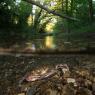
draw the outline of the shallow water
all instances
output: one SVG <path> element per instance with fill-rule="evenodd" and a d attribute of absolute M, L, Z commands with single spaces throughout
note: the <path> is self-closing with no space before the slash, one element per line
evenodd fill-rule
<path fill-rule="evenodd" d="M 55 55 L 51 54 L 52 55 L 47 54 L 49 55 L 37 55 L 21 56 L 23 55 L 18 56 L 4 55 L 0 55 L 0 93 L 4 93 L 1 95 L 7 95 L 8 89 L 11 89 L 15 91 L 17 89 L 19 82 L 20 79 L 27 73 L 36 69 L 38 69 L 46 67 L 53 67 L 57 64 L 68 64 L 68 65 L 70 68 L 70 70 L 77 68 L 75 67 L 79 68 L 83 68 L 91 70 L 94 69 L 95 71 L 95 55 L 86 55 L 88 54 L 80 55 L 69 54 L 63 55 L 64 54 L 58 55 L 60 54 L 53 54 Z"/>

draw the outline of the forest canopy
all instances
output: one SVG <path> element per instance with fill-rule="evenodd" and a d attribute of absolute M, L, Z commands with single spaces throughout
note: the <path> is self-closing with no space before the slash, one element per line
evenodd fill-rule
<path fill-rule="evenodd" d="M 1 12 L 0 19 L 0 41 L 3 42 L 10 42 L 11 38 L 13 38 L 11 42 L 12 45 L 14 42 L 23 41 L 27 41 L 36 38 L 43 37 L 49 33 L 45 31 L 53 31 L 55 32 L 51 32 L 57 37 L 64 37 L 65 34 L 69 35 L 70 34 L 76 34 L 76 32 L 80 33 L 85 32 L 95 32 L 92 30 L 95 30 L 94 26 L 95 24 L 95 1 L 91 0 L 51 0 L 14 0 L 1 0 L 0 3 L 0 14 Z M 7 40 L 8 39 L 10 40 Z"/>

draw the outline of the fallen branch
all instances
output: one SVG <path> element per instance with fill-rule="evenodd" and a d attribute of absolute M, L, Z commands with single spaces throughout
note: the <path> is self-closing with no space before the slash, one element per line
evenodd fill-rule
<path fill-rule="evenodd" d="M 22 0 L 24 1 L 37 6 L 40 7 L 40 8 L 45 10 L 46 11 L 50 14 L 52 14 L 60 17 L 63 18 L 76 21 L 78 21 L 80 20 L 72 17 L 66 16 L 56 12 L 56 11 L 51 10 L 46 7 L 45 6 L 40 4 L 39 2 L 31 0 Z"/>

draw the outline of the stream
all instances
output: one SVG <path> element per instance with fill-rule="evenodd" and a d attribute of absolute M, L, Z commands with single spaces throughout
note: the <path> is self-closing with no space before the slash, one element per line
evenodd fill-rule
<path fill-rule="evenodd" d="M 20 92 L 18 90 L 19 81 L 24 75 L 25 77 L 25 74 L 32 71 L 39 70 L 39 69 L 47 67 L 48 68 L 53 68 L 58 64 L 67 64 L 72 72 L 72 70 L 88 70 L 89 72 L 94 74 L 95 72 L 95 55 L 81 54 L 65 54 L 67 55 L 63 54 L 46 54 L 38 55 L 40 54 L 32 55 L 28 55 L 28 53 L 26 57 L 26 55 L 20 55 L 14 54 L 16 55 L 0 55 L 0 91 L 1 95 L 10 95 L 12 94 L 7 94 L 11 92 L 12 93 L 16 93 Z M 11 95 L 16 95 L 14 94 L 13 94 Z"/>

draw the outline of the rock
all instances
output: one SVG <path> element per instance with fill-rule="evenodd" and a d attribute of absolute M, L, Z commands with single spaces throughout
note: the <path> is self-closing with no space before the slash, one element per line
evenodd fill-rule
<path fill-rule="evenodd" d="M 60 73 L 61 78 L 63 76 L 65 78 L 70 77 L 70 73 L 69 68 L 67 64 L 58 64 L 60 65 L 56 65 L 56 68 Z"/>
<path fill-rule="evenodd" d="M 57 93 L 59 92 L 53 89 L 48 89 L 45 94 L 46 95 L 60 95 Z"/>
<path fill-rule="evenodd" d="M 62 94 L 60 95 L 75 95 L 75 91 L 71 84 L 65 84 L 67 85 L 63 86 L 62 90 Z"/>
<path fill-rule="evenodd" d="M 25 95 L 25 93 L 18 93 L 20 94 L 16 94 L 19 95 Z"/>
<path fill-rule="evenodd" d="M 85 80 L 85 85 L 88 89 L 92 90 L 92 82 L 90 80 L 86 79 Z"/>
<path fill-rule="evenodd" d="M 31 87 L 27 89 L 26 95 L 34 95 L 34 94 L 36 91 L 36 87 Z"/>
<path fill-rule="evenodd" d="M 76 80 L 73 78 L 67 78 L 67 83 L 73 83 L 73 84 L 76 88 L 77 85 Z"/>
<path fill-rule="evenodd" d="M 95 95 L 95 81 L 92 85 L 92 91 L 93 95 Z"/>
<path fill-rule="evenodd" d="M 92 93 L 89 89 L 81 87 L 78 91 L 79 92 L 75 94 L 77 95 L 92 95 Z"/>

